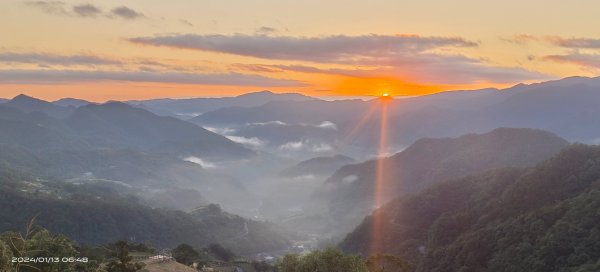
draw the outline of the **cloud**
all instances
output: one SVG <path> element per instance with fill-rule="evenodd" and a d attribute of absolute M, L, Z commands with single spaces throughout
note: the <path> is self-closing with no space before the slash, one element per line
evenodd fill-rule
<path fill-rule="evenodd" d="M 181 23 L 187 26 L 193 27 L 194 25 L 189 21 L 185 19 L 181 19 L 179 20 L 180 22 Z"/>
<path fill-rule="evenodd" d="M 257 75 L 249 75 L 233 73 L 208 73 L 204 74 L 196 73 L 174 72 L 121 71 L 61 70 L 0 70 L 0 83 L 11 84 L 59 84 L 73 82 L 123 81 L 128 82 L 143 82 L 166 83 L 191 84 L 214 85 L 275 87 L 286 86 L 303 86 L 303 83 L 293 80 L 271 78 Z"/>
<path fill-rule="evenodd" d="M 600 39 L 586 38 L 564 38 L 557 36 L 551 36 L 546 38 L 550 43 L 556 46 L 567 48 L 576 49 L 600 49 Z"/>
<path fill-rule="evenodd" d="M 508 83 L 536 79 L 542 80 L 551 78 L 551 76 L 519 67 L 505 67 L 488 64 L 480 60 L 458 55 L 453 56 L 429 54 L 421 54 L 395 59 L 384 59 L 369 61 L 364 64 L 373 66 L 380 65 L 380 67 L 368 69 L 359 69 L 355 68 L 343 69 L 323 69 L 315 67 L 302 65 L 272 65 L 274 67 L 289 71 L 309 73 L 330 74 L 340 75 L 359 78 L 378 78 L 383 76 L 393 78 L 399 75 L 418 81 L 443 84 L 465 84 L 483 81 L 498 83 Z"/>
<path fill-rule="evenodd" d="M 225 136 L 225 137 L 234 142 L 242 144 L 250 147 L 257 148 L 261 147 L 265 145 L 265 142 L 256 137 L 246 138 L 247 137 L 237 136 Z"/>
<path fill-rule="evenodd" d="M 252 64 L 235 63 L 230 65 L 233 70 L 246 71 L 254 72 L 271 73 L 282 72 L 282 70 L 277 68 L 270 65 Z"/>
<path fill-rule="evenodd" d="M 334 123 L 329 121 L 325 121 L 320 124 L 316 126 L 319 128 L 334 130 L 337 130 L 337 125 Z"/>
<path fill-rule="evenodd" d="M 61 1 L 27 1 L 23 4 L 37 8 L 48 14 L 64 15 L 68 15 L 69 13 L 65 7 L 65 3 Z"/>
<path fill-rule="evenodd" d="M 84 4 L 68 6 L 65 2 L 59 1 L 28 1 L 23 4 L 34 7 L 46 13 L 56 15 L 90 18 L 95 18 L 101 16 L 107 18 L 119 18 L 121 19 L 132 20 L 145 17 L 144 14 L 125 6 L 116 7 L 107 12 L 103 12 L 102 9 L 91 4 Z"/>
<path fill-rule="evenodd" d="M 305 145 L 303 142 L 304 141 L 295 141 L 291 142 L 288 142 L 279 146 L 279 149 L 293 151 L 299 151 L 303 149 Z"/>
<path fill-rule="evenodd" d="M 330 145 L 323 143 L 319 143 L 321 144 L 316 144 L 311 147 L 311 151 L 315 153 L 317 153 L 328 152 L 333 151 L 333 147 L 330 146 Z"/>
<path fill-rule="evenodd" d="M 572 53 L 574 54 L 560 55 L 549 55 L 541 57 L 540 59 L 546 61 L 550 61 L 560 63 L 572 64 L 588 68 L 600 68 L 600 54 L 588 54 Z"/>
<path fill-rule="evenodd" d="M 283 144 L 278 147 L 281 150 L 296 152 L 302 151 L 306 151 L 316 153 L 320 153 L 333 151 L 333 147 L 331 145 L 324 143 L 312 143 L 309 141 L 300 140 L 298 141 L 291 141 Z"/>
<path fill-rule="evenodd" d="M 201 166 L 203 168 L 211 169 L 218 168 L 218 167 L 216 164 L 206 160 L 204 160 L 200 158 L 192 156 L 184 158 L 184 161 L 186 161 L 194 163 Z"/>
<path fill-rule="evenodd" d="M 72 7 L 73 12 L 77 15 L 81 17 L 96 17 L 96 16 L 101 14 L 102 12 L 99 8 L 94 6 L 90 4 L 84 4 L 82 5 L 77 5 Z"/>
<path fill-rule="evenodd" d="M 156 46 L 161 46 L 231 54 L 268 59 L 289 60 L 297 60 L 330 63 L 360 63 L 361 59 L 380 58 L 384 56 L 390 57 L 398 54 L 417 53 L 444 47 L 475 47 L 477 43 L 457 37 L 424 37 L 416 35 L 372 35 L 352 36 L 340 35 L 317 37 L 299 37 L 283 36 L 249 35 L 242 34 L 228 35 L 214 34 L 210 35 L 177 34 L 164 36 L 144 37 L 139 37 L 128 39 L 134 43 Z"/>
<path fill-rule="evenodd" d="M 437 84 L 468 84 L 485 82 L 500 83 L 508 83 L 531 80 L 541 80 L 553 78 L 549 75 L 516 67 L 497 66 L 486 60 L 468 57 L 458 54 L 451 54 L 445 49 L 472 47 L 479 45 L 475 42 L 458 37 L 427 37 L 415 35 L 374 35 L 350 36 L 342 35 L 315 37 L 298 37 L 236 34 L 232 35 L 217 35 L 172 34 L 174 35 L 130 38 L 131 42 L 145 45 L 160 46 L 239 55 L 266 59 L 289 60 L 341 65 L 348 68 L 325 69 L 307 65 L 263 65 L 257 64 L 232 66 L 237 69 L 258 72 L 277 72 L 281 70 L 308 73 L 333 74 L 359 78 L 382 77 L 398 78 Z M 515 38 L 522 40 L 534 38 L 524 35 Z"/>
<path fill-rule="evenodd" d="M 354 175 L 349 175 L 347 176 L 342 179 L 342 183 L 345 184 L 349 184 L 353 183 L 359 179 L 358 176 Z"/>
<path fill-rule="evenodd" d="M 132 20 L 139 18 L 144 17 L 144 15 L 130 8 L 125 6 L 120 6 L 122 7 L 118 7 L 111 9 L 110 14 L 112 15 L 123 19 Z"/>
<path fill-rule="evenodd" d="M 504 41 L 521 45 L 523 45 L 533 41 L 537 41 L 539 40 L 536 36 L 528 34 L 517 34 L 509 37 L 505 37 L 499 38 Z"/>
<path fill-rule="evenodd" d="M 89 55 L 63 55 L 39 53 L 30 53 L 0 52 L 0 62 L 19 63 L 37 64 L 56 65 L 70 66 L 77 65 L 118 65 L 123 63 L 120 61 L 102 58 L 97 56 Z"/>
<path fill-rule="evenodd" d="M 203 126 L 203 128 L 212 132 L 215 133 L 222 135 L 230 135 L 236 132 L 236 130 L 232 128 L 219 128 L 215 127 Z"/>
<path fill-rule="evenodd" d="M 257 34 L 261 34 L 266 35 L 278 32 L 278 30 L 274 28 L 270 27 L 263 26 L 263 27 L 258 28 L 256 31 Z"/>
<path fill-rule="evenodd" d="M 253 126 L 266 126 L 273 125 L 280 126 L 284 126 L 288 125 L 287 123 L 277 120 L 274 121 L 262 122 L 249 123 L 246 125 Z"/>

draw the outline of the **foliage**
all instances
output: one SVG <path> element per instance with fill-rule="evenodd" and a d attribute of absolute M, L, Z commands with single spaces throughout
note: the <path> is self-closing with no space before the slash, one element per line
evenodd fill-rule
<path fill-rule="evenodd" d="M 132 262 L 132 258 L 129 254 L 128 247 L 128 243 L 125 241 L 119 241 L 114 244 L 115 248 L 112 254 L 113 258 L 106 266 L 107 272 L 135 272 L 139 270 L 143 267 L 143 263 Z"/>
<path fill-rule="evenodd" d="M 223 261 L 230 261 L 237 255 L 230 250 L 217 243 L 215 243 L 210 245 L 209 244 L 208 248 L 210 252 L 211 253 L 219 259 Z"/>
<path fill-rule="evenodd" d="M 459 271 L 520 272 L 534 272 L 555 271 L 568 272 L 597 270 L 600 257 L 600 189 L 600 147 L 595 146 L 573 145 L 554 157 L 530 169 L 502 169 L 439 184 L 417 195 L 396 199 L 378 211 L 372 216 L 382 216 L 381 220 L 388 222 L 380 231 L 386 239 L 383 244 L 385 252 L 396 254 L 416 265 L 414 271 L 441 272 Z M 344 251 L 367 253 L 372 226 L 370 217 L 366 219 L 340 246 Z"/>
<path fill-rule="evenodd" d="M 324 250 L 317 250 L 305 255 L 290 254 L 285 256 L 278 261 L 276 265 L 278 271 L 283 272 L 367 272 L 367 267 L 363 259 L 358 256 L 346 255 L 342 254 L 339 250 L 333 248 L 329 248 Z"/>
<path fill-rule="evenodd" d="M 39 213 L 37 220 L 38 224 L 54 232 L 63 234 L 83 244 L 92 245 L 104 244 L 120 239 L 134 239 L 138 241 L 151 241 L 158 247 L 173 247 L 183 242 L 187 243 L 197 248 L 206 247 L 212 243 L 221 242 L 226 247 L 241 253 L 253 253 L 284 248 L 290 245 L 285 233 L 279 232 L 270 224 L 250 220 L 218 210 L 208 213 L 189 213 L 166 209 L 154 209 L 138 204 L 125 201 L 113 201 L 90 199 L 60 199 L 36 197 L 24 194 L 16 190 L 0 188 L 0 206 L 6 208 L 0 209 L 0 218 L 4 219 L 0 224 L 0 230 L 17 230 L 22 223 Z M 250 230 L 244 239 L 238 238 L 244 231 L 245 222 Z"/>
<path fill-rule="evenodd" d="M 412 271 L 413 267 L 400 257 L 394 255 L 377 253 L 377 254 L 372 255 L 368 258 L 366 263 L 369 270 L 369 272 L 405 272 Z"/>
<path fill-rule="evenodd" d="M 275 267 L 264 261 L 253 261 L 252 263 L 252 267 L 258 272 L 269 272 L 274 271 Z"/>
<path fill-rule="evenodd" d="M 17 232 L 6 232 L 0 235 L 0 271 L 18 271 L 22 272 L 35 271 L 62 272 L 76 271 L 80 272 L 87 271 L 97 271 L 98 267 L 97 263 L 87 260 L 83 261 L 84 256 L 80 255 L 68 238 L 62 235 L 55 235 L 42 228 L 33 226 L 33 220 L 31 220 L 24 235 Z M 22 259 L 22 261 L 12 262 L 13 257 Z"/>
<path fill-rule="evenodd" d="M 187 244 L 180 244 L 171 251 L 173 259 L 174 257 L 177 262 L 190 266 L 195 262 L 196 262 L 200 261 L 200 254 L 191 246 Z"/>

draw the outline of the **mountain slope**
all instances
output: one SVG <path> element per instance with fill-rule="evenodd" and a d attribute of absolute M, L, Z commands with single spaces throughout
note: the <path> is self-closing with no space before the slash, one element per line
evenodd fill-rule
<path fill-rule="evenodd" d="M 600 232 L 597 212 L 600 207 L 600 147 L 575 145 L 566 149 L 558 155 L 528 170 L 510 169 L 499 170 L 480 175 L 442 183 L 414 196 L 396 199 L 366 219 L 353 233 L 349 234 L 340 246 L 346 251 L 366 253 L 369 249 L 372 217 L 377 217 L 384 222 L 381 234 L 387 240 L 382 244 L 383 251 L 401 255 L 415 264 L 418 271 L 593 271 L 598 267 Z"/>
<path fill-rule="evenodd" d="M 233 142 L 226 138 L 194 125 L 174 118 L 157 116 L 147 111 L 118 102 L 111 102 L 101 105 L 89 105 L 81 107 L 74 111 L 65 121 L 72 130 L 96 146 L 123 147 L 132 147 L 161 152 L 173 153 L 182 156 L 198 156 L 204 158 L 243 158 L 253 155 L 253 152 L 245 148 L 241 145 Z"/>
<path fill-rule="evenodd" d="M 388 200 L 396 196 L 419 192 L 433 184 L 452 178 L 457 178 L 487 170 L 511 166 L 518 167 L 531 166 L 557 153 L 569 143 L 557 136 L 547 132 L 537 130 L 525 129 L 500 128 L 485 134 L 470 134 L 457 138 L 427 139 L 421 139 L 403 151 L 384 160 L 384 179 L 383 199 Z M 374 187 L 377 165 L 375 159 L 359 164 L 345 166 L 341 168 L 325 182 L 324 186 L 316 192 L 313 199 L 314 203 L 327 208 L 330 215 L 338 224 L 353 225 L 364 216 L 370 212 L 374 204 Z"/>
<path fill-rule="evenodd" d="M 59 118 L 63 118 L 73 111 L 73 107 L 65 107 L 53 104 L 49 102 L 21 94 L 8 101 L 4 105 L 12 107 L 28 113 L 38 111 L 53 117 Z"/>
<path fill-rule="evenodd" d="M 191 213 L 161 209 L 154 209 L 130 202 L 93 200 L 94 199 L 78 200 L 47 198 L 37 198 L 14 191 L 3 189 L 0 195 L 0 219 L 0 231 L 21 229 L 24 224 L 36 216 L 36 224 L 55 232 L 63 234 L 79 244 L 94 245 L 103 244 L 117 240 L 151 241 L 158 247 L 173 247 L 181 243 L 187 243 L 199 248 L 204 247 L 212 243 L 220 243 L 242 254 L 248 254 L 281 249 L 285 249 L 290 243 L 282 231 L 269 224 L 245 219 L 241 217 L 223 212 L 218 206 L 212 205 Z"/>

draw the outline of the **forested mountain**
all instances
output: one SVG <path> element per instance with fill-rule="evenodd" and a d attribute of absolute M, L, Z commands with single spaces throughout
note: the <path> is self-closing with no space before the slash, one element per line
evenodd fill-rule
<path fill-rule="evenodd" d="M 600 147 L 577 144 L 567 148 L 558 155 L 529 169 L 506 168 L 437 184 L 419 194 L 398 198 L 365 219 L 339 246 L 347 252 L 368 252 L 372 228 L 371 219 L 376 216 L 385 222 L 380 230 L 383 238 L 382 251 L 398 254 L 415 264 L 419 271 L 598 271 L 600 255 L 600 218 L 597 213 L 600 208 Z"/>
<path fill-rule="evenodd" d="M 500 128 L 484 134 L 470 134 L 457 138 L 443 138 L 439 139 L 427 138 L 419 140 L 403 151 L 383 160 L 384 177 L 383 199 L 388 200 L 401 195 L 418 192 L 434 184 L 452 178 L 456 178 L 492 169 L 512 166 L 519 167 L 531 166 L 556 154 L 569 143 L 565 140 L 551 133 L 537 130 L 525 129 Z M 366 162 L 342 167 L 326 181 L 322 187 L 316 191 L 309 207 L 316 210 L 327 210 L 328 220 L 333 219 L 336 225 L 352 226 L 359 222 L 362 217 L 370 213 L 374 204 L 374 193 L 377 161 L 371 160 Z"/>
<path fill-rule="evenodd" d="M 210 171 L 206 167 L 190 161 L 186 156 L 195 155 L 205 160 L 238 160 L 253 156 L 254 152 L 223 137 L 181 120 L 157 116 L 149 112 L 120 103 L 110 103 L 102 105 L 91 105 L 78 108 L 67 119 L 57 119 L 38 112 L 25 113 L 12 107 L 0 105 L 0 126 L 0 168 L 6 168 L 14 172 L 27 174 L 42 180 L 77 180 L 82 181 L 100 179 L 110 180 L 140 187 L 134 194 L 142 198 L 153 197 L 152 205 L 160 207 L 165 206 L 189 209 L 200 201 L 183 201 L 178 204 L 173 202 L 176 190 L 187 189 L 191 193 L 208 195 L 203 201 L 220 202 L 234 197 L 237 201 L 223 204 L 226 208 L 244 207 L 250 201 L 256 201 L 247 192 L 245 186 L 230 176 Z"/>
<path fill-rule="evenodd" d="M 63 234 L 79 244 L 92 245 L 102 244 L 121 239 L 140 242 L 149 241 L 159 248 L 171 247 L 184 242 L 201 248 L 212 243 L 220 243 L 240 254 L 248 254 L 287 248 L 290 244 L 287 233 L 270 224 L 245 219 L 222 211 L 218 206 L 213 204 L 198 209 L 191 213 L 166 209 L 154 209 L 138 204 L 134 200 L 116 199 L 101 200 L 92 198 L 61 199 L 50 197 L 37 197 L 4 187 L 0 193 L 0 226 L 0 230 L 22 230 L 27 222 L 35 218 L 36 224 L 55 232 Z"/>
<path fill-rule="evenodd" d="M 201 157 L 226 158 L 236 157 L 240 158 L 251 156 L 253 152 L 233 142 L 226 138 L 194 125 L 171 117 L 161 117 L 144 110 L 136 108 L 120 102 L 111 102 L 100 105 L 87 105 L 77 109 L 65 119 L 65 123 L 76 133 L 92 144 L 102 147 L 131 147 L 160 152 L 174 153 L 181 156 L 189 156 L 193 155 Z"/>

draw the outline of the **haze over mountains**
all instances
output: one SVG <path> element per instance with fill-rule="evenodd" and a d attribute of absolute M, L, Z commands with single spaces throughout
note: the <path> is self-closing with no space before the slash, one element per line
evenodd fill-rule
<path fill-rule="evenodd" d="M 481 211 L 469 208 L 468 229 L 457 229 L 448 241 L 437 235 L 440 225 L 463 219 L 462 209 L 472 204 L 488 207 L 505 207 L 493 201 L 525 197 L 518 189 L 499 188 L 503 185 L 525 184 L 522 191 L 534 190 L 521 181 L 546 171 L 560 171 L 558 162 L 569 158 L 584 163 L 593 159 L 586 147 L 568 147 L 572 142 L 597 143 L 600 138 L 600 78 L 569 78 L 561 80 L 529 85 L 519 85 L 503 90 L 490 89 L 448 92 L 413 98 L 327 101 L 298 94 L 276 94 L 267 91 L 225 98 L 163 99 L 156 100 L 96 103 L 70 98 L 49 102 L 23 95 L 0 103 L 0 174 L 3 180 L 1 202 L 14 208 L 3 210 L 2 218 L 11 218 L 0 226 L 0 231 L 15 228 L 46 205 L 58 218 L 40 214 L 40 223 L 81 243 L 102 243 L 119 238 L 155 240 L 159 246 L 169 247 L 188 239 L 200 248 L 216 241 L 245 254 L 285 250 L 293 243 L 341 237 L 353 231 L 340 246 L 349 252 L 366 253 L 369 214 L 378 208 L 374 206 L 376 159 L 383 157 L 385 187 L 381 197 L 390 203 L 375 212 L 385 214 L 386 220 L 396 222 L 397 211 L 412 218 L 423 212 L 433 215 L 410 226 L 392 224 L 386 230 L 393 239 L 412 239 L 419 242 L 386 246 L 392 252 L 404 255 L 416 263 L 439 257 L 440 251 L 454 252 L 456 245 L 467 247 L 462 240 L 489 229 Z M 593 193 L 580 188 L 567 198 L 554 199 L 567 210 L 579 201 L 588 202 Z M 525 215 L 547 204 L 521 203 L 529 208 L 498 217 L 506 222 Z M 386 112 L 387 146 L 381 148 L 381 117 Z M 488 196 L 492 191 L 505 196 L 494 196 L 493 200 L 468 198 L 468 194 Z M 547 192 L 556 193 L 567 184 L 556 181 Z M 133 218 L 130 225 L 117 225 L 122 218 Z M 73 226 L 62 224 L 59 217 L 65 222 L 80 222 Z M 447 263 L 435 263 L 438 272 Z M 421 272 L 435 267 L 423 265 Z M 565 169 L 576 175 L 577 169 Z M 100 208 L 103 212 L 89 213 Z"/>

